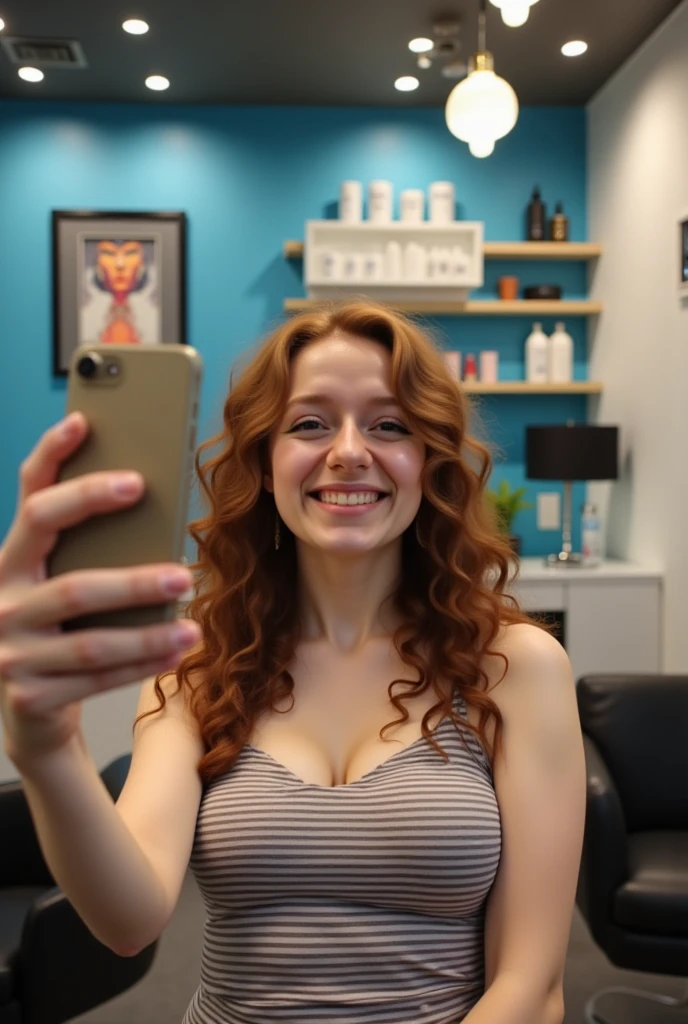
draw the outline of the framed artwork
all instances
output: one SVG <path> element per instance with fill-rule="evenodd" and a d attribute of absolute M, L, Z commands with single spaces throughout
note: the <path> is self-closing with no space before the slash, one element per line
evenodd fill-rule
<path fill-rule="evenodd" d="M 66 375 L 73 350 L 81 345 L 186 343 L 186 276 L 185 253 L 186 219 L 184 212 L 130 212 L 56 211 L 52 213 L 53 262 L 53 317 L 54 321 L 53 370 L 55 375 Z"/>
<path fill-rule="evenodd" d="M 686 216 L 679 221 L 680 247 L 680 262 L 679 289 L 681 296 L 688 298 L 688 212 Z"/>

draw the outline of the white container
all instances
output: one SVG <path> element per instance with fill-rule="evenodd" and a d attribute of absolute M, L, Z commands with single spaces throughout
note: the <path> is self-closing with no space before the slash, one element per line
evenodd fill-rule
<path fill-rule="evenodd" d="M 463 279 L 469 268 L 469 258 L 465 251 L 459 246 L 451 246 L 451 277 Z"/>
<path fill-rule="evenodd" d="M 368 221 L 375 223 L 388 223 L 392 221 L 393 203 L 393 187 L 391 181 L 377 180 L 369 183 L 368 198 Z"/>
<path fill-rule="evenodd" d="M 342 280 L 346 282 L 351 281 L 359 281 L 362 277 L 362 253 L 354 251 L 344 252 L 342 259 Z"/>
<path fill-rule="evenodd" d="M 446 365 L 452 375 L 456 380 L 461 381 L 461 351 L 444 351 L 443 356 Z"/>
<path fill-rule="evenodd" d="M 549 364 L 549 342 L 547 337 L 543 332 L 541 323 L 535 322 L 531 333 L 526 340 L 525 348 L 526 380 L 532 383 L 544 383 L 548 382 Z"/>
<path fill-rule="evenodd" d="M 385 248 L 384 259 L 384 275 L 387 281 L 394 282 L 401 282 L 403 278 L 402 271 L 402 248 L 399 242 L 393 240 L 388 242 Z"/>
<path fill-rule="evenodd" d="M 379 251 L 371 251 L 363 254 L 362 259 L 362 276 L 365 281 L 376 282 L 382 281 L 384 276 L 384 264 L 383 253 Z"/>
<path fill-rule="evenodd" d="M 432 223 L 450 223 L 455 221 L 455 190 L 452 182 L 444 181 L 432 182 L 429 191 L 429 218 Z"/>
<path fill-rule="evenodd" d="M 427 277 L 429 281 L 437 281 L 440 276 L 440 255 L 441 251 L 439 246 L 430 246 L 427 251 Z"/>
<path fill-rule="evenodd" d="M 599 565 L 602 561 L 602 540 L 601 525 L 596 506 L 591 503 L 585 503 L 582 508 L 581 527 L 582 552 L 584 565 L 589 566 Z"/>
<path fill-rule="evenodd" d="M 343 262 L 341 253 L 333 249 L 322 250 L 320 257 L 320 270 L 323 278 L 334 283 L 342 280 L 342 266 Z"/>
<path fill-rule="evenodd" d="M 424 221 L 425 198 L 424 192 L 419 189 L 409 189 L 401 192 L 400 197 L 400 218 L 402 222 L 409 223 L 420 223 Z"/>
<path fill-rule="evenodd" d="M 361 181 L 348 180 L 341 183 L 340 190 L 339 213 L 339 219 L 345 222 L 354 223 L 361 222 L 362 218 L 363 200 L 363 189 Z"/>
<path fill-rule="evenodd" d="M 565 330 L 564 322 L 558 322 L 555 326 L 555 331 L 549 339 L 549 368 L 548 372 L 550 381 L 559 383 L 573 381 L 573 340 Z"/>
<path fill-rule="evenodd" d="M 479 355 L 480 381 L 484 383 L 494 383 L 498 381 L 499 352 L 495 350 L 482 350 Z"/>
<path fill-rule="evenodd" d="M 426 281 L 428 270 L 428 254 L 426 248 L 415 242 L 408 242 L 404 248 L 403 259 L 403 274 L 405 279 L 409 281 Z"/>

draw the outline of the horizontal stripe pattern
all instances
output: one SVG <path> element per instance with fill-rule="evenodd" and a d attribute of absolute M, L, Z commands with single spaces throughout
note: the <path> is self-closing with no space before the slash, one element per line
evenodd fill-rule
<path fill-rule="evenodd" d="M 400 751 L 350 785 L 329 787 L 306 783 L 265 752 L 246 745 L 232 770 L 204 788 L 190 863 L 206 906 L 206 919 L 200 982 L 182 1024 L 269 1024 L 273 1022 L 351 1024 L 459 1024 L 484 992 L 484 906 L 498 869 L 501 852 L 501 821 L 488 758 L 476 737 L 464 728 L 465 744 L 448 718 L 434 732 L 450 760 L 446 763 L 424 737 Z M 465 702 L 457 696 L 457 710 L 465 717 Z"/>

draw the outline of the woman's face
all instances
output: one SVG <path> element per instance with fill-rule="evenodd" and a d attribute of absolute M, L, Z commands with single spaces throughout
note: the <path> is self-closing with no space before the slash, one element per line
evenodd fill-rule
<path fill-rule="evenodd" d="M 265 487 L 274 494 L 279 515 L 299 540 L 315 547 L 342 553 L 364 552 L 398 539 L 413 521 L 422 499 L 420 477 L 425 458 L 425 443 L 412 432 L 410 422 L 397 403 L 391 388 L 391 355 L 381 344 L 349 334 L 337 333 L 304 347 L 295 357 L 291 366 L 291 388 L 286 411 L 270 439 L 272 475 L 265 475 Z M 315 490 L 336 492 L 338 484 L 361 484 L 386 496 L 352 514 L 340 512 L 310 495 Z"/>
<path fill-rule="evenodd" d="M 144 264 L 144 250 L 140 242 L 136 241 L 115 242 L 107 241 L 100 241 L 97 247 L 97 264 L 109 290 L 116 293 L 129 293 L 133 288 Z"/>

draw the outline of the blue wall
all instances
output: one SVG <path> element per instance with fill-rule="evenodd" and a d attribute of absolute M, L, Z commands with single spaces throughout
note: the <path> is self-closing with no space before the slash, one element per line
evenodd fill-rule
<path fill-rule="evenodd" d="M 0 533 L 5 533 L 15 510 L 18 465 L 45 429 L 64 414 L 65 380 L 52 378 L 52 331 L 50 213 L 51 209 L 144 210 L 182 209 L 188 216 L 188 341 L 202 352 L 206 368 L 199 422 L 199 439 L 217 431 L 233 359 L 281 319 L 284 297 L 304 295 L 300 263 L 283 260 L 283 240 L 303 237 L 305 220 L 335 216 L 340 180 L 386 178 L 394 183 L 396 197 L 403 188 L 426 187 L 433 180 L 453 180 L 462 219 L 484 221 L 486 240 L 523 240 L 524 211 L 534 184 L 539 183 L 550 208 L 561 198 L 570 218 L 571 240 L 586 240 L 585 114 L 582 108 L 525 108 L 515 129 L 487 160 L 476 160 L 447 130 L 440 109 L 237 107 L 57 103 L 0 101 L 0 302 L 2 333 L 0 388 Z M 491 438 L 503 448 L 506 461 L 498 463 L 491 484 L 505 476 L 513 486 L 526 485 L 533 506 L 537 490 L 561 490 L 561 485 L 524 480 L 524 424 L 586 420 L 586 399 L 579 396 L 483 397 L 480 411 Z M 498 348 L 502 379 L 524 379 L 524 343 L 532 322 L 525 318 L 435 318 L 431 322 L 447 347 L 478 353 L 483 348 Z M 524 284 L 555 281 L 564 285 L 566 298 L 584 298 L 587 278 L 582 264 L 486 263 L 485 288 L 473 297 L 494 297 L 496 277 L 514 272 Z M 560 532 L 536 530 L 535 509 L 519 513 L 514 530 L 523 537 L 523 555 L 540 555 L 559 548 Z M 586 320 L 571 318 L 566 324 L 575 341 L 574 379 L 586 379 Z M 579 542 L 578 515 L 585 485 L 574 485 L 574 547 Z M 545 331 L 553 330 L 553 320 L 544 319 Z"/>

